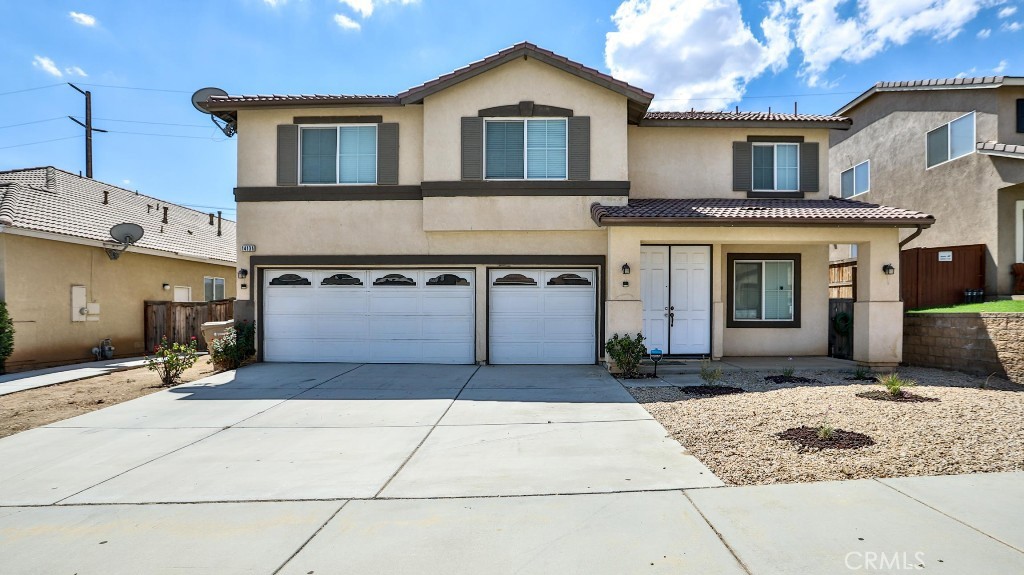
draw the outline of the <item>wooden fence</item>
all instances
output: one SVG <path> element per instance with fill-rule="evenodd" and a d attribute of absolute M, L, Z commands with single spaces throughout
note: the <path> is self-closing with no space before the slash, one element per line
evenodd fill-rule
<path fill-rule="evenodd" d="M 901 295 L 906 310 L 951 305 L 964 302 L 964 290 L 984 288 L 985 274 L 985 244 L 908 249 L 901 252 L 900 268 Z"/>
<path fill-rule="evenodd" d="M 146 301 L 144 307 L 144 318 L 146 349 L 151 352 L 164 336 L 169 342 L 186 343 L 195 336 L 201 350 L 206 350 L 206 342 L 202 339 L 201 327 L 203 323 L 211 321 L 224 321 L 232 319 L 233 311 L 233 299 L 205 302 Z"/>
<path fill-rule="evenodd" d="M 850 261 L 829 264 L 829 299 L 845 299 L 856 300 L 857 261 Z"/>

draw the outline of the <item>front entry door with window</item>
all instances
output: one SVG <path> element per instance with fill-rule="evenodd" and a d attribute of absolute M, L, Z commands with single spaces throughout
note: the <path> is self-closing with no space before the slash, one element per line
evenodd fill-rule
<path fill-rule="evenodd" d="M 643 309 L 643 331 L 648 349 L 657 347 L 670 354 L 697 355 L 708 355 L 711 351 L 711 246 L 641 246 L 641 285 Z"/>

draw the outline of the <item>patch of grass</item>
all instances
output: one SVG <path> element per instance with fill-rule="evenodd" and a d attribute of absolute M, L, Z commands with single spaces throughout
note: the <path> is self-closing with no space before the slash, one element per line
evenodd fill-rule
<path fill-rule="evenodd" d="M 788 378 L 789 378 L 793 376 L 795 371 L 793 367 L 787 367 L 782 370 L 783 377 L 784 376 Z"/>
<path fill-rule="evenodd" d="M 719 384 L 723 374 L 721 367 L 712 368 L 711 360 L 706 359 L 701 361 L 700 368 L 700 378 L 710 386 L 715 386 Z"/>
<path fill-rule="evenodd" d="M 1024 300 L 996 300 L 987 302 L 941 307 L 927 308 L 911 310 L 907 312 L 912 314 L 927 313 L 975 313 L 990 312 L 1011 313 L 1015 312 L 1024 313 Z"/>
<path fill-rule="evenodd" d="M 853 378 L 859 380 L 863 380 L 874 379 L 872 372 L 867 367 L 858 365 L 854 371 Z"/>
<path fill-rule="evenodd" d="M 878 378 L 879 382 L 883 385 L 892 396 L 901 396 L 904 392 L 903 388 L 916 385 L 916 381 L 908 378 L 903 378 L 896 372 L 892 372 Z"/>

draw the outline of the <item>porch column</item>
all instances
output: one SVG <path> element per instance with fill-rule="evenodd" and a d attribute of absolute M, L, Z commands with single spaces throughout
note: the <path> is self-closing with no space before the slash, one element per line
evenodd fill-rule
<path fill-rule="evenodd" d="M 723 252 L 721 243 L 714 243 L 712 249 L 712 327 L 712 338 L 711 355 L 713 360 L 719 360 L 723 357 L 725 324 L 724 279 L 726 275 L 724 268 L 726 264 L 722 256 Z"/>
<path fill-rule="evenodd" d="M 870 235 L 876 239 L 858 244 L 857 291 L 857 300 L 854 304 L 854 360 L 869 367 L 896 367 L 902 359 L 903 327 L 903 304 L 900 298 L 899 261 L 898 228 L 874 230 Z M 882 267 L 890 263 L 895 269 L 895 273 L 887 276 Z"/>
<path fill-rule="evenodd" d="M 604 320 L 605 326 L 605 341 L 615 333 L 635 335 L 643 330 L 643 309 L 641 300 L 640 275 L 641 256 L 639 235 L 630 232 L 629 228 L 609 227 L 608 232 L 607 269 L 605 275 L 606 281 L 605 285 L 606 295 Z M 623 274 L 622 269 L 623 264 L 629 264 L 630 274 Z M 628 282 L 628 286 L 624 286 L 623 282 Z"/>

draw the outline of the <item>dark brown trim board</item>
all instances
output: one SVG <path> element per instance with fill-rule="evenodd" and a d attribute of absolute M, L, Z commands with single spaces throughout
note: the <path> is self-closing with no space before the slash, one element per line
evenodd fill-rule
<path fill-rule="evenodd" d="M 478 117 L 573 117 L 573 110 L 554 106 L 540 104 L 536 104 L 532 101 L 522 101 L 517 104 L 499 106 L 478 110 Z"/>
<path fill-rule="evenodd" d="M 266 255 L 250 257 L 250 267 L 322 267 L 355 266 L 371 268 L 375 266 L 431 267 L 453 265 L 502 265 L 520 267 L 553 267 L 560 266 L 571 267 L 604 266 L 605 255 L 504 255 L 500 254 L 478 255 L 454 255 Z"/>
<path fill-rule="evenodd" d="M 747 136 L 746 141 L 753 143 L 803 143 L 805 139 L 803 136 L 762 136 L 753 135 Z"/>
<path fill-rule="evenodd" d="M 746 198 L 759 199 L 785 199 L 804 198 L 806 193 L 799 191 L 787 191 L 781 192 L 759 191 L 746 191 Z"/>
<path fill-rule="evenodd" d="M 379 115 L 354 115 L 352 116 L 297 116 L 293 118 L 293 124 L 342 124 L 365 123 L 383 123 L 383 118 Z"/>
<path fill-rule="evenodd" d="M 234 188 L 235 202 L 320 201 L 354 201 L 377 200 L 421 200 L 423 196 L 419 186 L 411 185 L 308 185 L 304 186 L 250 187 Z"/>
<path fill-rule="evenodd" d="M 630 181 L 589 181 L 567 180 L 543 181 L 523 180 L 521 181 L 438 181 L 422 182 L 423 197 L 488 196 L 629 196 Z"/>
<path fill-rule="evenodd" d="M 727 290 L 726 313 L 726 328 L 801 328 L 801 300 L 802 296 L 801 275 L 801 253 L 779 253 L 764 252 L 760 253 L 727 253 Z M 792 321 L 734 320 L 734 264 L 735 260 L 794 260 L 794 317 Z"/>

